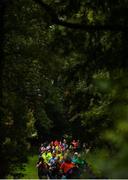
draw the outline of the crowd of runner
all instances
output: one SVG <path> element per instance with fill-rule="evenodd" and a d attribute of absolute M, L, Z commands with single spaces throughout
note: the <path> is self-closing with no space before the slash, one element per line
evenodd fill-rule
<path fill-rule="evenodd" d="M 42 178 L 51 179 L 70 179 L 79 178 L 81 174 L 82 169 L 86 166 L 86 164 L 85 160 L 82 159 L 80 151 L 80 144 L 79 140 L 73 140 L 69 145 L 66 140 L 67 139 L 63 139 L 63 141 L 59 141 L 57 140 L 53 141 L 48 144 L 48 143 L 41 144 L 41 146 L 39 149 L 39 159 L 36 166 L 38 169 L 38 175 L 39 179 L 44 179 Z"/>

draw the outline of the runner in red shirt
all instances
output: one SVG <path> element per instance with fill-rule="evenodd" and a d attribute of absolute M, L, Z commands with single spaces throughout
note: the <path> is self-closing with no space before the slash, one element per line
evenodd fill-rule
<path fill-rule="evenodd" d="M 71 162 L 71 160 L 72 159 L 68 158 L 65 160 L 66 161 L 62 163 L 60 167 L 60 168 L 63 172 L 65 175 L 69 170 L 70 169 L 72 168 L 75 167 L 75 164 Z"/>
<path fill-rule="evenodd" d="M 54 144 L 55 146 L 59 146 L 59 141 L 57 140 L 55 140 Z"/>
<path fill-rule="evenodd" d="M 76 150 L 78 147 L 78 142 L 74 140 L 73 140 L 71 144 L 72 144 L 74 152 L 75 150 L 76 152 Z"/>

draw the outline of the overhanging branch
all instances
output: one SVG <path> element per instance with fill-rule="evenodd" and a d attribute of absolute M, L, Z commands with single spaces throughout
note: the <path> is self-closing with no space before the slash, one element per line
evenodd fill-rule
<path fill-rule="evenodd" d="M 89 25 L 77 23 L 67 22 L 59 19 L 59 18 L 54 9 L 47 4 L 45 3 L 41 0 L 32 0 L 35 2 L 42 8 L 46 11 L 46 14 L 47 12 L 49 16 L 51 20 L 51 21 L 54 25 L 58 25 L 73 29 L 77 29 L 89 31 L 128 31 L 128 26 L 116 25 L 112 25 L 108 24 L 104 25 L 97 24 L 99 25 Z"/>
<path fill-rule="evenodd" d="M 63 26 L 68 28 L 77 29 L 89 31 L 124 31 L 128 30 L 128 27 L 126 27 L 119 25 L 89 25 L 77 23 L 72 23 L 59 20 L 54 23 L 54 24 Z"/>

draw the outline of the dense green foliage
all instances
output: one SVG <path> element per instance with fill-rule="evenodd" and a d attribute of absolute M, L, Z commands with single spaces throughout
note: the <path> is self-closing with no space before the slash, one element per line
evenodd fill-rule
<path fill-rule="evenodd" d="M 71 137 L 78 138 L 92 146 L 92 150 L 98 148 L 98 154 L 101 154 L 101 158 L 97 157 L 102 161 L 102 167 L 98 166 L 104 175 L 116 178 L 120 178 L 127 177 L 127 169 L 128 165 L 127 160 L 127 137 L 128 129 L 127 125 L 128 117 L 128 84 L 127 80 L 128 54 L 128 23 L 128 2 L 125 0 L 120 1 L 98 0 L 94 1 L 88 0 L 72 0 L 68 1 L 52 0 L 5 0 L 0 1 L 0 23 L 1 27 L 0 36 L 1 40 L 0 51 L 0 60 L 1 76 L 0 83 L 1 87 L 0 122 L 0 168 L 1 166 L 0 177 L 3 178 L 7 175 L 11 174 L 17 177 L 15 170 L 16 168 L 22 168 L 22 164 L 26 161 L 27 154 L 29 147 L 29 140 L 36 137 L 40 141 L 49 140 L 52 138 L 61 138 L 65 134 Z M 108 169 L 105 164 L 113 154 L 113 160 Z M 107 154 L 106 159 L 102 157 L 101 148 Z"/>

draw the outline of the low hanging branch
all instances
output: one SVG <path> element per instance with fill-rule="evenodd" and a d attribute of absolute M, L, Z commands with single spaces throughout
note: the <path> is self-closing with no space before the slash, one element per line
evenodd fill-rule
<path fill-rule="evenodd" d="M 89 31 L 124 31 L 128 30 L 128 27 L 124 27 L 119 25 L 88 25 L 76 23 L 72 23 L 59 20 L 54 23 L 54 24 L 63 26 L 68 28 L 77 29 Z"/>
<path fill-rule="evenodd" d="M 128 26 L 116 25 L 109 25 L 111 24 L 105 25 L 99 25 L 101 24 L 95 25 L 89 25 L 77 23 L 67 22 L 60 19 L 59 18 L 58 16 L 52 7 L 51 7 L 47 4 L 45 3 L 41 0 L 32 0 L 35 2 L 40 5 L 41 9 L 42 7 L 46 12 L 47 13 L 48 13 L 52 23 L 55 25 L 59 25 L 69 28 L 73 29 L 77 29 L 89 31 L 128 31 Z"/>

